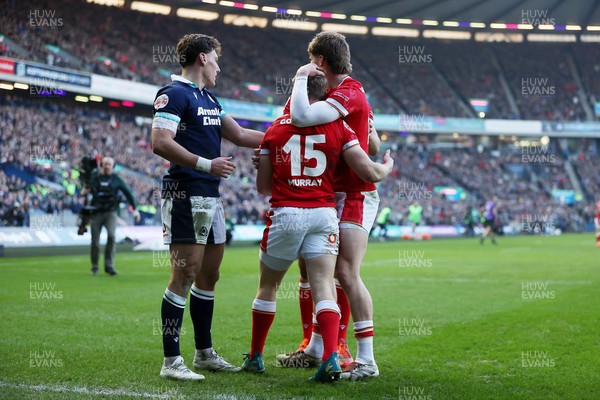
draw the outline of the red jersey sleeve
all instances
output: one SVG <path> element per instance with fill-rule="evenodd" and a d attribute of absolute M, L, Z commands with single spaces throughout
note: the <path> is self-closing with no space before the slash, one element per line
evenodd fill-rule
<path fill-rule="evenodd" d="M 273 130 L 270 126 L 265 133 L 261 142 L 259 155 L 270 155 L 271 152 L 270 149 L 273 134 Z"/>
<path fill-rule="evenodd" d="M 345 121 L 342 121 L 343 130 L 342 151 L 342 152 L 351 147 L 359 144 L 358 138 L 357 138 L 356 134 L 351 128 Z"/>
<path fill-rule="evenodd" d="M 362 102 L 356 98 L 364 95 L 360 88 L 354 85 L 346 85 L 342 84 L 330 92 L 329 95 L 325 101 L 331 105 L 339 111 L 343 118 L 359 110 L 362 106 Z"/>

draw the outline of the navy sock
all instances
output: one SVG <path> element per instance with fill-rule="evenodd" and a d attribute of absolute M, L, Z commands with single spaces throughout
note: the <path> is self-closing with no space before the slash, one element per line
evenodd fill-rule
<path fill-rule="evenodd" d="M 165 357 L 172 357 L 180 355 L 180 349 L 179 342 L 182 323 L 186 301 L 186 299 L 166 289 L 163 298 L 161 310 L 162 330 L 163 348 Z"/>
<path fill-rule="evenodd" d="M 210 348 L 212 347 L 211 329 L 214 305 L 214 291 L 208 291 L 197 288 L 194 284 L 191 288 L 190 305 L 190 312 L 192 321 L 194 326 L 195 337 L 195 345 L 198 350 Z"/>

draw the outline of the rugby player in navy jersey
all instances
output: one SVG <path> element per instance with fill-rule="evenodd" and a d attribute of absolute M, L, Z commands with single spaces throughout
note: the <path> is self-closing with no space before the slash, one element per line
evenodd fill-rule
<path fill-rule="evenodd" d="M 213 37 L 201 34 L 190 34 L 183 37 L 177 45 L 177 53 L 182 69 L 181 76 L 171 75 L 172 82 L 159 90 L 154 103 L 154 116 L 152 128 L 152 144 L 154 153 L 170 161 L 171 166 L 162 181 L 161 210 L 164 243 L 170 245 L 171 271 L 170 280 L 163 296 L 161 312 L 164 361 L 159 376 L 181 380 L 203 380 L 204 376 L 191 371 L 185 364 L 180 352 L 179 341 L 185 305 L 190 291 L 190 313 L 194 328 L 195 348 L 194 367 L 203 370 L 236 372 L 241 369 L 230 364 L 215 352 L 212 346 L 211 329 L 214 301 L 214 289 L 219 276 L 219 269 L 223 256 L 226 233 L 223 207 L 219 195 L 219 179 L 228 177 L 236 167 L 230 157 L 221 157 L 220 146 L 222 137 L 241 147 L 258 148 L 263 138 L 262 132 L 241 128 L 234 119 L 225 113 L 216 97 L 207 88 L 214 87 L 219 70 L 218 59 L 221 48 L 219 41 Z"/>

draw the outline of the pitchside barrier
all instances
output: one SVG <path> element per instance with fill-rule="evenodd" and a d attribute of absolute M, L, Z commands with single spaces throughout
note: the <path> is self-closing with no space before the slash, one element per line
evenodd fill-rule
<path fill-rule="evenodd" d="M 13 248 L 46 247 L 87 246 L 92 242 L 89 230 L 82 236 L 77 235 L 77 227 L 73 226 L 45 228 L 28 227 L 0 227 L 0 247 Z M 116 242 L 120 243 L 126 241 L 136 243 L 135 250 L 163 250 L 168 248 L 162 244 L 162 226 L 119 226 L 116 231 Z M 387 238 L 400 238 L 407 235 L 411 238 L 418 239 L 425 237 L 454 237 L 462 235 L 464 231 L 464 227 L 447 225 L 418 227 L 414 235 L 410 226 L 388 225 L 387 230 Z M 265 225 L 235 225 L 233 232 L 233 242 L 260 242 Z M 106 243 L 106 232 L 104 229 L 101 234 L 101 244 Z M 379 228 L 375 228 L 372 236 L 379 236 Z"/>

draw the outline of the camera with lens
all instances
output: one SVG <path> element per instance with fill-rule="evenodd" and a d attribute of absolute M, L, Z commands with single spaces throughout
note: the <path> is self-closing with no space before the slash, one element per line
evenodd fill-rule
<path fill-rule="evenodd" d="M 81 186 L 89 191 L 93 175 L 97 172 L 98 164 L 95 158 L 85 156 L 80 162 L 80 177 L 79 177 Z M 83 235 L 87 230 L 86 226 L 88 225 L 90 218 L 98 209 L 95 205 L 90 204 L 90 195 L 88 194 L 85 200 L 84 205 L 80 212 L 77 225 L 78 228 L 77 235 Z"/>

